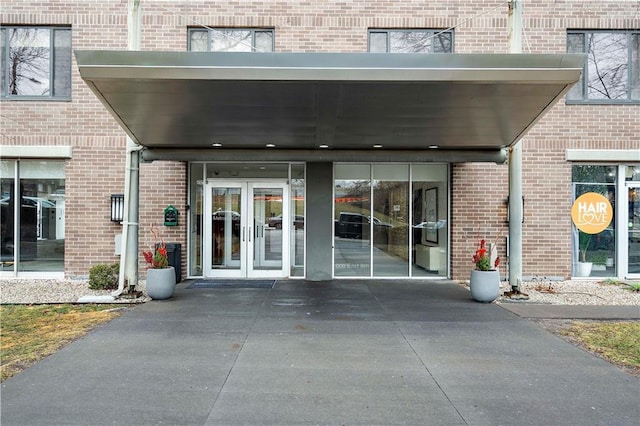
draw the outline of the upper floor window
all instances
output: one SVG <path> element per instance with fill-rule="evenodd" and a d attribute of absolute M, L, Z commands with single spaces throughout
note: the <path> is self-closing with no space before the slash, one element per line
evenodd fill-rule
<path fill-rule="evenodd" d="M 567 93 L 567 101 L 587 101 L 591 103 L 601 103 L 636 102 L 640 100 L 640 32 L 636 31 L 569 31 L 567 35 L 567 53 L 587 53 L 587 60 L 580 81 Z"/>
<path fill-rule="evenodd" d="M 1 94 L 3 98 L 28 99 L 71 99 L 71 67 L 72 59 L 71 32 L 70 28 L 52 27 L 4 26 L 0 28 L 1 84 Z"/>
<path fill-rule="evenodd" d="M 222 28 L 204 29 L 206 28 L 193 28 L 189 30 L 189 44 L 188 48 L 190 51 L 243 52 L 273 52 L 274 48 L 274 29 L 244 29 Z"/>
<path fill-rule="evenodd" d="M 449 30 L 428 30 L 424 29 L 400 30 L 371 29 L 369 32 L 369 52 L 380 53 L 453 53 L 453 32 Z"/>

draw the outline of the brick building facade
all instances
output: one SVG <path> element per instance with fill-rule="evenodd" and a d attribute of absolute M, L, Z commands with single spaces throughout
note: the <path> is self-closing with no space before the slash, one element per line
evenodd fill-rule
<path fill-rule="evenodd" d="M 189 29 L 202 26 L 214 28 L 273 28 L 275 52 L 368 52 L 370 29 L 452 29 L 454 53 L 508 53 L 507 2 L 490 0 L 476 1 L 440 1 L 394 0 L 226 2 L 142 0 L 142 48 L 146 51 L 187 51 Z M 110 195 L 123 192 L 126 135 L 80 77 L 74 56 L 71 69 L 71 96 L 68 100 L 3 98 L 1 104 L 2 147 L 70 146 L 73 154 L 64 160 L 65 225 L 63 274 L 68 277 L 86 276 L 91 265 L 118 261 L 113 242 L 122 227 L 110 221 Z M 620 103 L 570 103 L 563 98 L 523 138 L 523 189 L 525 200 L 523 235 L 523 276 L 572 277 L 572 228 L 570 212 L 573 199 L 572 168 L 575 164 L 567 160 L 567 149 L 636 152 L 640 149 L 640 108 L 638 99 Z M 499 246 L 504 256 L 507 231 L 508 166 L 488 163 L 453 162 L 449 170 L 449 278 L 467 279 L 478 232 L 490 238 L 500 235 Z M 3 27 L 21 26 L 70 27 L 73 50 L 127 50 L 127 0 L 38 2 L 23 0 L 3 2 L 0 18 Z M 543 0 L 523 3 L 524 53 L 567 53 L 567 30 L 636 30 L 640 27 L 640 13 L 637 2 L 611 1 Z M 144 249 L 152 244 L 149 225 L 162 223 L 162 207 L 175 204 L 181 211 L 180 226 L 162 228 L 164 240 L 183 244 L 183 271 L 188 269 L 188 233 L 187 212 L 189 179 L 188 162 L 158 161 L 141 165 L 140 246 Z M 1 154 L 4 161 L 39 157 L 31 152 L 27 156 Z M 600 165 L 628 164 L 605 155 Z M 640 161 L 632 157 L 628 167 L 640 166 Z"/>

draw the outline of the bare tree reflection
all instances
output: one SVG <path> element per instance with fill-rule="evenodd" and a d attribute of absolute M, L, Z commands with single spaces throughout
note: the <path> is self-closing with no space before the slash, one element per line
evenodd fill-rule
<path fill-rule="evenodd" d="M 14 95 L 47 95 L 50 90 L 50 33 L 49 29 L 27 28 L 11 28 L 9 38 L 9 94 Z"/>

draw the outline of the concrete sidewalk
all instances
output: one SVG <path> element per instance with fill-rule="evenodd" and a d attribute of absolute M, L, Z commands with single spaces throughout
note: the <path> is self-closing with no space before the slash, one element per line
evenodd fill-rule
<path fill-rule="evenodd" d="M 181 283 L 174 299 L 152 302 L 137 307 L 2 384 L 1 425 L 152 425 L 316 425 L 638 425 L 640 421 L 640 380 L 570 344 L 499 305 L 474 303 L 464 288 L 452 282 L 370 281 L 347 280 L 316 283 L 301 281 L 281 281 L 272 289 L 188 289 Z"/>

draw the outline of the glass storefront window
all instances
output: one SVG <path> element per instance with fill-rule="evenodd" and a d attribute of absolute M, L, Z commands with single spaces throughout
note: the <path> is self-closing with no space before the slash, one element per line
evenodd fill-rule
<path fill-rule="evenodd" d="M 190 173 L 189 184 L 190 188 L 189 203 L 190 226 L 189 235 L 189 243 L 190 247 L 189 254 L 189 274 L 193 276 L 201 276 L 203 273 L 202 256 L 203 250 L 202 244 L 203 240 L 203 194 L 204 164 L 200 163 L 192 163 L 190 166 Z"/>
<path fill-rule="evenodd" d="M 412 166 L 412 243 L 413 259 L 412 276 L 447 276 L 448 242 L 447 222 L 448 212 L 448 169 L 446 165 L 428 165 L 424 164 Z"/>
<path fill-rule="evenodd" d="M 291 202 L 291 216 L 293 223 L 291 229 L 291 238 L 290 242 L 291 250 L 291 277 L 303 277 L 305 273 L 304 266 L 305 250 L 304 252 L 305 220 L 305 168 L 304 164 L 291 164 L 290 188 L 291 194 L 290 198 Z"/>
<path fill-rule="evenodd" d="M 2 244 L 1 253 L 3 270 L 15 268 L 19 271 L 30 272 L 64 272 L 65 217 L 65 192 L 64 161 L 2 161 L 1 201 Z M 14 185 L 16 173 L 19 178 L 18 189 Z M 18 229 L 18 239 L 15 235 L 14 229 Z M 17 201 L 20 200 L 20 207 L 16 208 Z"/>
<path fill-rule="evenodd" d="M 335 223 L 334 248 L 334 276 L 339 277 L 369 277 L 371 273 L 371 248 L 370 244 L 371 226 L 371 169 L 370 165 L 363 165 L 352 164 L 348 165 L 335 165 L 334 172 L 334 216 Z"/>
<path fill-rule="evenodd" d="M 386 276 L 409 277 L 409 199 L 408 194 L 409 186 L 408 165 L 381 165 L 375 164 L 373 168 L 373 215 L 372 219 L 373 233 L 373 276 Z"/>
<path fill-rule="evenodd" d="M 616 199 L 616 188 L 617 166 L 577 165 L 572 168 L 574 200 L 586 193 L 597 193 L 606 197 L 610 202 L 613 209 L 613 219 L 608 227 L 600 233 L 594 234 L 587 234 L 579 230 L 573 225 L 572 241 L 573 251 L 573 276 L 580 277 L 603 277 L 616 276 L 616 223 L 615 219 Z"/>
<path fill-rule="evenodd" d="M 0 259 L 0 270 L 13 270 L 15 261 L 14 254 L 15 201 L 15 183 L 16 161 L 0 161 Z"/>
<path fill-rule="evenodd" d="M 339 277 L 416 277 L 425 276 L 438 277 L 447 275 L 447 258 L 448 236 L 447 228 L 448 206 L 448 169 L 446 165 L 422 164 L 402 164 L 344 165 L 336 164 L 334 186 L 335 197 L 334 276 Z"/>

